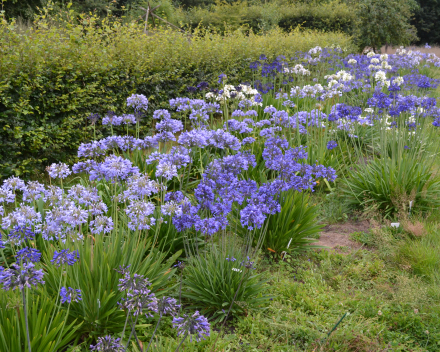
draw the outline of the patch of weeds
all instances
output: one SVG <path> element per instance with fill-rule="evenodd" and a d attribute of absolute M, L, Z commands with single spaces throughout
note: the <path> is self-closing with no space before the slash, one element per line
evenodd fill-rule
<path fill-rule="evenodd" d="M 440 283 L 440 232 L 437 226 L 427 226 L 425 235 L 415 239 L 408 238 L 404 241 L 402 243 L 397 253 L 396 261 L 402 265 L 410 266 L 414 273 L 432 282 Z"/>
<path fill-rule="evenodd" d="M 320 212 L 323 216 L 323 222 L 327 224 L 332 224 L 340 222 L 348 221 L 351 215 L 351 210 L 347 203 L 338 193 L 334 193 L 322 194 L 323 193 L 314 195 L 316 197 Z"/>
<path fill-rule="evenodd" d="M 366 232 L 364 231 L 360 231 L 358 232 L 354 232 L 351 234 L 350 235 L 350 239 L 354 241 L 358 242 L 367 246 L 374 246 L 374 237 L 370 231 Z"/>

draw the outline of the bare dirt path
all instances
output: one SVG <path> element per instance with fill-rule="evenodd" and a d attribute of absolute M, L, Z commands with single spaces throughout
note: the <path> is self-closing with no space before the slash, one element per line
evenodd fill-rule
<path fill-rule="evenodd" d="M 313 244 L 329 247 L 326 250 L 336 250 L 342 247 L 346 247 L 350 250 L 355 250 L 363 246 L 359 243 L 351 240 L 349 235 L 355 232 L 367 232 L 372 226 L 368 220 L 364 220 L 362 221 L 350 221 L 340 224 L 328 225 L 324 227 L 322 232 L 321 232 L 319 241 Z"/>

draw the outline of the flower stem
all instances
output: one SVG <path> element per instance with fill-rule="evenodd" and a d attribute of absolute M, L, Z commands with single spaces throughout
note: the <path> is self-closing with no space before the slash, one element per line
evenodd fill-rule
<path fill-rule="evenodd" d="M 227 319 L 231 311 L 235 300 L 241 287 L 243 281 L 245 276 L 248 269 L 247 268 L 244 272 L 239 284 L 237 291 L 236 291 L 230 306 L 225 318 L 220 328 L 219 334 L 217 336 L 212 349 L 211 351 L 215 351 L 215 349 L 216 343 L 221 332 L 222 332 Z"/>
<path fill-rule="evenodd" d="M 153 340 L 155 334 L 157 330 L 161 320 L 162 316 L 162 314 L 160 314 L 159 319 L 156 326 L 151 338 L 147 348 L 146 351 L 147 352 L 148 352 L 148 351 Z"/>
<path fill-rule="evenodd" d="M 183 270 L 181 270 L 180 281 L 179 298 L 179 316 L 181 312 L 181 295 L 182 291 L 183 275 Z"/>
<path fill-rule="evenodd" d="M 129 345 L 130 339 L 131 341 L 131 337 L 133 334 L 133 330 L 134 330 L 132 327 L 130 335 L 125 348 L 124 351 L 125 352 L 127 349 Z M 137 315 L 134 325 L 135 327 L 138 319 L 138 316 Z"/>
<path fill-rule="evenodd" d="M 179 352 L 178 351 L 188 335 L 189 332 L 187 331 L 185 335 L 175 351 L 175 352 Z"/>
<path fill-rule="evenodd" d="M 130 310 L 128 310 L 127 318 L 126 319 L 123 330 L 121 337 L 121 341 L 124 337 L 124 336 L 128 320 L 130 314 Z"/>
<path fill-rule="evenodd" d="M 28 352 L 31 352 L 31 346 L 29 330 L 28 321 L 27 309 L 26 302 L 25 292 L 25 288 L 23 288 L 22 291 L 23 306 L 25 319 L 26 330 L 28 345 Z"/>
<path fill-rule="evenodd" d="M 132 331 L 134 334 L 136 342 L 141 352 L 143 352 L 143 348 L 141 346 L 135 330 L 135 324 L 134 326 L 132 318 L 130 315 L 130 325 L 132 329 Z"/>

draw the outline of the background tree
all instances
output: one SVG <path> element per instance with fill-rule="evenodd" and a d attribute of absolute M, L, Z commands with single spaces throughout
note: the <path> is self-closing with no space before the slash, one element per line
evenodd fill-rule
<path fill-rule="evenodd" d="M 359 0 L 357 7 L 357 18 L 354 29 L 354 36 L 356 43 L 361 50 L 367 47 L 372 47 L 375 51 L 380 49 L 384 44 L 399 45 L 408 45 L 417 40 L 416 29 L 410 22 L 413 12 L 417 7 L 417 3 L 413 0 Z"/>
<path fill-rule="evenodd" d="M 420 39 L 418 43 L 423 44 L 427 43 L 440 45 L 440 0 L 417 0 L 419 7 L 415 12 L 413 20 L 411 22 L 417 29 L 417 34 Z"/>

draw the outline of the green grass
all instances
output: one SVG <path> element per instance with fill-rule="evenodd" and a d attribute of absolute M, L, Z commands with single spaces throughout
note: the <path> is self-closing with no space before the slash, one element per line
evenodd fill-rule
<path fill-rule="evenodd" d="M 437 223 L 424 223 L 426 235 L 418 239 L 403 230 L 397 232 L 386 226 L 369 231 L 350 234 L 351 239 L 367 244 L 368 248 L 342 254 L 323 250 L 316 250 L 301 254 L 294 254 L 282 262 L 278 256 L 262 256 L 257 269 L 267 281 L 265 285 L 273 299 L 263 308 L 246 309 L 245 314 L 226 324 L 226 329 L 215 344 L 215 351 L 311 351 L 371 352 L 384 350 L 395 351 L 438 351 L 440 347 L 440 294 L 438 290 L 440 262 L 440 233 Z M 169 320 L 161 327 L 155 351 L 168 351 L 176 348 L 179 342 Z M 219 325 L 215 325 L 210 338 L 200 343 L 185 342 L 183 351 L 212 351 L 218 334 Z M 148 341 L 152 329 L 146 328 L 141 340 Z M 344 319 L 332 333 L 328 334 L 345 314 Z M 154 324 L 154 320 L 147 323 Z"/>

